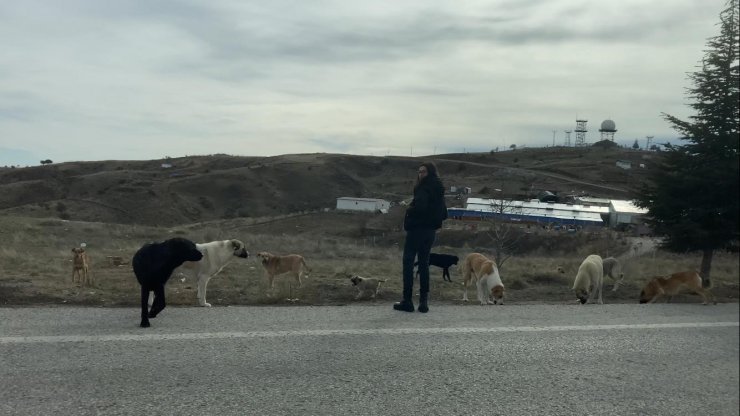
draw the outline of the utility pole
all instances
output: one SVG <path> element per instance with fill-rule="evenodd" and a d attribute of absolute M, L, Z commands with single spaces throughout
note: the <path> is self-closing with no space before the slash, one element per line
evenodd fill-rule
<path fill-rule="evenodd" d="M 553 147 L 555 147 L 555 142 L 556 134 L 557 130 L 552 130 L 553 134 Z"/>

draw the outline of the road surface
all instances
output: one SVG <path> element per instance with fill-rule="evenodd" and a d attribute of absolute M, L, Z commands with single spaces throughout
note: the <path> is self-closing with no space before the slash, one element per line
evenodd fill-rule
<path fill-rule="evenodd" d="M 138 328 L 138 311 L 134 308 L 0 308 L 0 415 L 16 415 L 404 415 L 738 415 L 738 303 L 707 306 L 698 304 L 616 305 L 513 305 L 482 307 L 477 305 L 432 305 L 429 314 L 395 312 L 387 304 L 328 307 L 167 307 L 148 329 Z"/>

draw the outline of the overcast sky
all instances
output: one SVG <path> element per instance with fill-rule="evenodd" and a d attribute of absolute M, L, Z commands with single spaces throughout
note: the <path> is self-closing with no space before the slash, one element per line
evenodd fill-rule
<path fill-rule="evenodd" d="M 57 162 L 79 160 L 134 160 L 220 153 L 248 156 L 322 152 L 373 155 L 422 155 L 507 148 L 511 145 L 535 147 L 548 146 L 565 142 L 564 130 L 574 129 L 576 117 L 588 120 L 586 142 L 600 141 L 599 127 L 606 118 L 616 122 L 616 142 L 628 145 L 651 134 L 655 143 L 678 137 L 661 116 L 662 111 L 685 119 L 691 113 L 685 91 L 690 85 L 686 73 L 696 71 L 709 37 L 719 34 L 719 15 L 725 0 L 549 0 L 249 1 L 243 0 L 173 1 L 27 0 L 0 2 L 0 165 L 34 165 L 47 158 Z"/>

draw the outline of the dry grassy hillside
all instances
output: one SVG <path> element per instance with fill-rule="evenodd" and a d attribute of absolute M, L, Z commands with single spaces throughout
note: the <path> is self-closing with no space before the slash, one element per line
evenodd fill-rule
<path fill-rule="evenodd" d="M 56 304 L 117 305 L 136 306 L 139 291 L 129 264 L 115 265 L 108 261 L 114 255 L 128 261 L 143 243 L 181 236 L 200 242 L 236 238 L 245 242 L 250 252 L 269 251 L 277 254 L 298 253 L 305 255 L 313 272 L 298 295 L 301 304 L 341 304 L 356 301 L 347 277 L 354 274 L 388 279 L 378 302 L 398 300 L 400 287 L 403 206 L 394 206 L 388 215 L 334 212 L 337 196 L 381 197 L 397 203 L 410 197 L 416 167 L 424 158 L 307 154 L 269 157 L 198 156 L 164 160 L 79 162 L 24 168 L 0 168 L 0 235 L 5 243 L 0 249 L 0 305 Z M 441 155 L 429 158 L 436 162 L 447 185 L 470 186 L 474 196 L 529 198 L 541 190 L 626 199 L 641 182 L 659 154 L 611 148 L 549 148 L 490 153 Z M 509 302 L 573 303 L 574 297 L 569 289 L 578 264 L 587 255 L 617 256 L 629 254 L 634 242 L 627 237 L 607 230 L 569 234 L 524 227 L 517 229 L 519 245 L 501 268 Z M 232 261 L 209 285 L 208 300 L 214 305 L 283 303 L 293 288 L 280 278 L 277 292 L 268 296 L 262 267 L 253 259 Z M 623 259 L 628 284 L 616 293 L 606 292 L 605 302 L 634 302 L 648 276 L 699 267 L 700 257 L 691 253 L 679 255 L 660 252 Z M 491 255 L 493 243 L 484 223 L 476 226 L 449 220 L 439 234 L 434 251 L 463 255 L 475 251 Z M 714 291 L 723 302 L 738 300 L 738 253 L 716 253 L 713 268 Z M 91 258 L 95 286 L 86 288 L 71 281 L 71 249 L 84 241 Z M 439 270 L 433 269 L 432 297 L 435 302 L 458 302 L 462 292 L 458 270 L 453 268 L 453 283 L 442 282 Z M 174 305 L 195 305 L 195 282 L 172 280 L 168 289 L 168 302 Z M 617 159 L 647 166 L 626 171 L 614 166 Z M 449 206 L 464 203 L 451 194 L 448 199 Z M 559 264 L 568 270 L 564 275 L 554 271 Z M 687 295 L 677 300 L 694 302 L 698 299 Z"/>
<path fill-rule="evenodd" d="M 244 217 L 260 217 L 334 207 L 339 196 L 376 197 L 399 201 L 409 197 L 416 165 L 427 158 L 383 157 L 325 154 L 306 154 L 271 157 L 198 156 L 150 161 L 120 161 L 74 162 L 22 168 L 0 168 L 0 214 L 114 223 L 170 226 L 185 223 Z M 492 196 L 494 189 L 503 189 L 502 197 L 532 198 L 541 189 L 567 194 L 585 194 L 622 198 L 628 197 L 634 188 L 645 181 L 645 175 L 657 153 L 617 149 L 592 148 L 541 148 L 492 153 L 438 155 L 430 158 L 438 164 L 446 184 L 471 187 L 475 196 Z M 614 166 L 617 159 L 631 160 L 636 168 L 626 171 Z M 645 169 L 638 168 L 638 163 L 648 163 Z"/>

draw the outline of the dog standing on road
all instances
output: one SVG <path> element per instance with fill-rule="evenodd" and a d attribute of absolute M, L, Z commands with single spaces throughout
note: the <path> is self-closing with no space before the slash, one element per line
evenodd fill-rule
<path fill-rule="evenodd" d="M 464 290 L 463 301 L 468 301 L 467 292 L 468 285 L 472 280 L 476 280 L 478 298 L 481 305 L 492 304 L 504 304 L 504 286 L 501 280 L 498 269 L 494 261 L 487 258 L 483 255 L 479 253 L 471 253 L 464 260 L 462 269 Z"/>
<path fill-rule="evenodd" d="M 235 258 L 248 258 L 249 254 L 242 241 L 235 239 L 216 241 L 206 243 L 196 244 L 196 248 L 203 254 L 203 258 L 195 262 L 186 262 L 176 269 L 175 272 L 196 279 L 197 283 L 197 298 L 199 306 L 209 307 L 212 305 L 206 302 L 206 291 L 209 280 L 221 271 L 229 262 Z"/>
<path fill-rule="evenodd" d="M 164 286 L 176 268 L 186 261 L 198 261 L 202 259 L 203 255 L 192 241 L 182 238 L 173 238 L 160 243 L 150 243 L 143 246 L 136 252 L 132 260 L 132 266 L 137 279 L 141 287 L 141 327 L 150 327 L 149 319 L 157 316 L 166 306 Z M 150 310 L 148 310 L 148 300 L 150 292 L 154 292 L 154 299 Z"/>
<path fill-rule="evenodd" d="M 602 295 L 604 270 L 603 272 L 603 261 L 601 257 L 594 254 L 586 257 L 579 267 L 577 274 L 574 281 L 573 289 L 577 298 L 581 304 L 590 303 L 594 303 L 603 304 Z"/>
<path fill-rule="evenodd" d="M 662 296 L 668 296 L 669 303 L 672 297 L 682 291 L 687 290 L 695 293 L 701 296 L 703 300 L 703 304 L 707 305 L 710 299 L 716 304 L 716 300 L 710 290 L 711 286 L 707 287 L 703 287 L 703 280 L 697 271 L 692 271 L 676 272 L 668 276 L 661 276 L 655 277 L 647 283 L 641 292 L 639 301 L 641 304 L 646 303 L 653 303 Z"/>
<path fill-rule="evenodd" d="M 355 275 L 350 278 L 351 283 L 357 288 L 357 294 L 355 299 L 359 299 L 363 295 L 366 290 L 371 292 L 371 298 L 374 299 L 378 295 L 380 287 L 382 283 L 386 282 L 385 278 L 383 280 L 375 278 L 366 278 L 356 275 Z"/>

